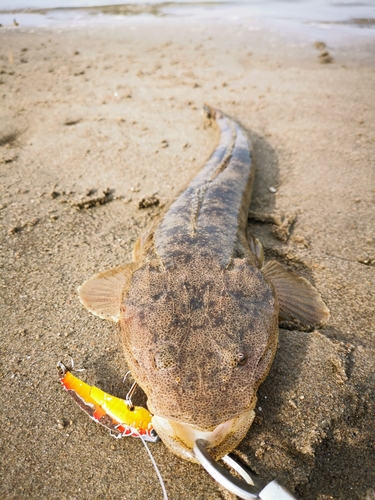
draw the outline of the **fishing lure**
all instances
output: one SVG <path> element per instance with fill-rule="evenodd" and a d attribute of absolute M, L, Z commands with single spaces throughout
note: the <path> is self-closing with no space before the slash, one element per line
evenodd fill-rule
<path fill-rule="evenodd" d="M 130 401 L 124 400 L 111 395 L 94 386 L 90 386 L 74 376 L 66 366 L 60 361 L 57 366 L 60 382 L 80 408 L 94 420 L 110 430 L 113 435 L 118 438 L 127 436 L 140 437 L 146 441 L 155 442 L 159 439 L 151 424 L 152 414 L 145 408 L 132 405 Z"/>

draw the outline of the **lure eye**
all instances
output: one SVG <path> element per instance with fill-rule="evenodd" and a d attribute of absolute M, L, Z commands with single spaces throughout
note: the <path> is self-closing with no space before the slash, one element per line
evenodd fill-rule
<path fill-rule="evenodd" d="M 244 365 L 246 363 L 247 359 L 247 357 L 245 353 L 241 351 L 237 353 L 237 363 L 240 365 Z"/>

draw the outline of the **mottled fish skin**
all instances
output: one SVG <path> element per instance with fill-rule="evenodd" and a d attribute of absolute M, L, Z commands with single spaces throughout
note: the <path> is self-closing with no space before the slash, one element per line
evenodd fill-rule
<path fill-rule="evenodd" d="M 165 264 L 168 269 L 178 257 L 194 256 L 198 253 L 213 259 L 226 269 L 234 257 L 242 257 L 253 258 L 246 240 L 247 217 L 254 177 L 254 168 L 251 158 L 251 149 L 246 133 L 242 127 L 221 113 L 216 119 L 221 131 L 221 142 L 204 168 L 171 206 L 161 221 L 154 234 L 154 252 Z"/>
<path fill-rule="evenodd" d="M 250 203 L 254 174 L 250 144 L 246 133 L 242 127 L 222 113 L 211 110 L 221 130 L 221 142 L 203 169 L 160 219 L 155 230 L 150 232 L 144 244 L 141 268 L 134 273 L 131 286 L 123 304 L 123 312 L 120 322 L 127 361 L 137 381 L 147 394 L 150 411 L 159 416 L 211 430 L 221 423 L 251 410 L 255 405 L 257 388 L 268 372 L 276 349 L 278 333 L 278 305 L 272 285 L 262 275 L 257 257 L 252 253 L 246 236 L 248 208 Z M 242 429 L 238 438 L 232 439 L 238 443 L 247 431 L 247 427 Z M 216 450 L 218 455 L 226 454 L 228 446 Z"/>
<path fill-rule="evenodd" d="M 196 461 L 192 448 L 196 438 L 208 441 L 211 455 L 218 459 L 233 450 L 245 436 L 253 420 L 257 389 L 268 373 L 276 351 L 279 319 L 296 320 L 306 325 L 322 323 L 328 319 L 329 311 L 317 291 L 308 281 L 284 269 L 278 262 L 272 261 L 264 265 L 261 243 L 247 232 L 247 218 L 253 184 L 254 174 L 250 143 L 245 130 L 236 122 L 220 111 L 206 107 L 206 112 L 219 126 L 221 133 L 220 143 L 202 170 L 179 196 L 136 242 L 133 252 L 133 262 L 96 274 L 79 288 L 80 300 L 89 310 L 100 317 L 117 321 L 120 325 L 126 360 L 135 380 L 147 394 L 149 410 L 154 414 L 152 422 L 162 440 L 175 454 L 192 461 Z"/>

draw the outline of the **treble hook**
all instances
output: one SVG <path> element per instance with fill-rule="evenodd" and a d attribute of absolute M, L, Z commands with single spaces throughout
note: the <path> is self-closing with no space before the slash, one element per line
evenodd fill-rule
<path fill-rule="evenodd" d="M 131 398 L 135 391 L 137 386 L 137 383 L 135 382 L 131 385 L 130 389 L 126 395 L 125 400 L 125 401 L 127 405 L 130 410 L 133 410 L 134 406 Z M 125 375 L 123 379 L 123 383 L 125 383 L 126 380 L 129 375 L 131 375 L 130 369 Z"/>
<path fill-rule="evenodd" d="M 125 400 L 125 401 L 131 411 L 134 407 L 133 403 L 131 398 L 135 391 L 137 386 L 137 384 L 135 381 L 126 395 Z"/>

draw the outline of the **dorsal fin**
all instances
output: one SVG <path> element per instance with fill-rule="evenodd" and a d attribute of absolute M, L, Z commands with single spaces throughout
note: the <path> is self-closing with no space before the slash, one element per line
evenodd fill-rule
<path fill-rule="evenodd" d="M 132 262 L 118 266 L 94 275 L 86 281 L 83 285 L 78 288 L 79 297 L 82 304 L 92 313 L 103 319 L 106 319 L 118 322 L 120 317 L 120 310 L 121 302 L 129 287 L 131 282 L 133 272 L 139 267 L 139 263 Z"/>

